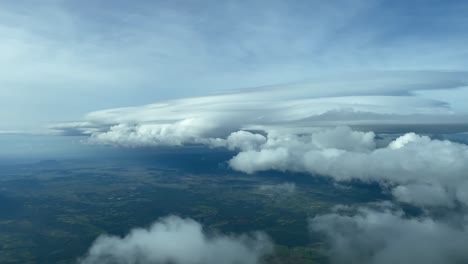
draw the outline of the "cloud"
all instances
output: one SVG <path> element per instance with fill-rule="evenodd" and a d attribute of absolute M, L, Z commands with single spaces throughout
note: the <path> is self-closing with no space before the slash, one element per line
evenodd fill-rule
<path fill-rule="evenodd" d="M 436 264 L 441 263 L 464 263 L 468 261 L 468 251 L 466 251 L 466 241 L 468 241 L 468 224 L 466 220 L 456 225 L 426 217 L 410 217 L 400 210 L 390 209 L 373 209 L 362 207 L 351 213 L 341 210 L 334 213 L 318 216 L 310 220 L 310 229 L 314 232 L 319 232 L 324 235 L 327 247 L 327 253 L 333 263 L 368 264 L 384 264 L 399 263 L 403 264 L 418 263 Z"/>
<path fill-rule="evenodd" d="M 237 91 L 229 93 L 167 101 L 136 107 L 120 108 L 91 112 L 82 121 L 58 124 L 51 128 L 66 135 L 80 133 L 91 136 L 94 142 L 129 145 L 176 145 L 210 141 L 211 138 L 226 137 L 231 133 L 244 129 L 265 129 L 269 127 L 309 127 L 347 125 L 367 125 L 371 128 L 376 125 L 429 124 L 447 125 L 465 123 L 467 111 L 454 111 L 450 108 L 451 102 L 425 98 L 424 93 L 416 95 L 416 91 L 437 90 L 451 91 L 468 85 L 467 72 L 374 72 L 368 73 L 336 75 L 332 77 L 324 77 L 300 83 Z"/>
<path fill-rule="evenodd" d="M 272 252 L 272 243 L 266 235 L 258 232 L 250 235 L 232 236 L 216 234 L 208 236 L 199 223 L 193 220 L 180 218 L 176 216 L 169 216 L 159 220 L 146 229 L 140 228 L 133 229 L 124 237 L 120 237 L 105 235 L 100 236 L 93 244 L 85 257 L 79 260 L 79 264 L 103 264 L 108 263 L 143 264 L 147 263 L 160 264 L 170 263 L 179 264 L 217 264 L 221 263 L 232 264 L 255 264 L 262 263 L 262 258 Z"/>
<path fill-rule="evenodd" d="M 108 131 L 103 132 L 93 133 L 89 141 L 91 143 L 130 146 L 136 147 L 139 146 L 159 146 L 164 145 L 175 146 L 189 144 L 205 143 L 205 139 L 202 138 L 203 134 L 212 128 L 210 124 L 202 120 L 192 119 L 184 119 L 184 120 L 170 124 L 145 124 L 137 125 L 119 124 L 110 127 Z"/>
<path fill-rule="evenodd" d="M 377 147 L 378 142 L 373 132 L 365 132 L 353 131 L 345 126 L 331 129 L 325 129 L 316 133 L 302 135 L 275 133 L 269 133 L 265 144 L 256 150 L 241 151 L 229 161 L 230 166 L 234 169 L 248 173 L 271 170 L 304 172 L 316 175 L 323 175 L 331 177 L 337 181 L 345 181 L 358 180 L 365 182 L 380 182 L 384 188 L 390 188 L 395 198 L 399 201 L 424 207 L 429 206 L 453 207 L 460 203 L 466 205 L 466 192 L 464 188 L 468 182 L 466 175 L 468 155 L 468 145 L 442 140 L 433 140 L 426 136 L 422 136 L 412 133 L 405 134 L 395 139 L 385 146 Z"/>
<path fill-rule="evenodd" d="M 435 140 L 413 133 L 407 133 L 391 142 L 379 138 L 373 130 L 388 126 L 392 132 L 406 132 L 414 127 L 426 128 L 426 133 L 442 127 L 449 133 L 462 128 L 456 124 L 466 125 L 468 109 L 452 109 L 450 101 L 440 101 L 423 96 L 425 91 L 444 91 L 448 93 L 468 86 L 467 72 L 417 71 L 401 71 L 397 72 L 373 72 L 327 76 L 308 81 L 286 85 L 242 90 L 202 97 L 196 97 L 166 101 L 142 106 L 110 109 L 92 112 L 77 122 L 61 123 L 52 127 L 54 133 L 65 135 L 87 135 L 89 143 L 130 147 L 160 146 L 205 145 L 209 147 L 223 147 L 239 153 L 228 162 L 233 169 L 248 173 L 271 170 L 301 172 L 332 177 L 338 181 L 360 180 L 366 182 L 377 182 L 389 190 L 398 201 L 425 207 L 430 206 L 444 206 L 453 207 L 460 203 L 466 205 L 467 196 L 461 186 L 466 183 L 465 173 L 468 169 L 465 161 L 468 157 L 468 149 L 466 145 L 443 140 Z M 352 127 L 367 127 L 365 131 L 352 130 Z"/>
<path fill-rule="evenodd" d="M 267 141 L 267 138 L 263 135 L 246 131 L 238 131 L 230 134 L 225 140 L 220 138 L 213 139 L 208 143 L 214 147 L 225 147 L 231 150 L 248 150 L 257 149 Z"/>
<path fill-rule="evenodd" d="M 169 2 L 147 1 L 134 5 L 123 2 L 112 4 L 51 0 L 31 8 L 30 3 L 3 0 L 0 15 L 0 33 L 3 37 L 0 47 L 0 119 L 9 121 L 0 123 L 0 130 L 38 130 L 47 124 L 76 119 L 87 112 L 122 106 L 139 105 L 159 100 L 199 95 L 233 89 L 288 83 L 333 73 L 345 72 L 442 70 L 449 71 L 467 68 L 466 30 L 461 26 L 466 24 L 467 4 L 434 2 L 421 8 L 418 3 L 395 3 L 390 5 L 384 1 L 300 1 L 290 4 L 275 0 L 260 0 L 253 2 L 218 1 L 190 2 L 173 1 Z M 366 93 L 381 95 L 382 82 L 374 81 L 351 86 L 361 77 L 348 76 L 335 77 L 342 82 L 341 87 L 310 87 L 309 91 L 324 97 L 360 96 Z M 429 89 L 447 80 L 451 86 L 457 86 L 458 79 L 440 80 L 445 73 L 425 73 Z M 396 85 L 386 95 L 400 94 L 421 83 L 416 82 Z M 465 92 L 453 99 L 463 106 Z M 385 83 L 398 83 L 398 78 L 383 77 Z M 416 9 L 420 12 L 416 17 L 407 12 Z M 378 96 L 365 101 L 379 100 Z M 431 95 L 438 101 L 440 97 Z"/>
<path fill-rule="evenodd" d="M 5 1 L 0 12 L 0 32 L 4 38 L 0 45 L 0 108 L 0 131 L 20 131 L 39 130 L 46 123 L 57 123 L 50 127 L 54 135 L 87 136 L 89 143 L 130 147 L 178 146 L 196 144 L 225 148 L 239 152 L 229 163 L 233 169 L 249 173 L 266 170 L 295 171 L 328 176 L 340 182 L 355 180 L 380 182 L 398 201 L 424 207 L 455 207 L 468 204 L 467 161 L 467 146 L 408 133 L 390 143 L 377 137 L 377 131 L 405 133 L 419 128 L 428 133 L 441 129 L 449 133 L 467 129 L 468 111 L 466 99 L 468 92 L 468 72 L 455 69 L 467 69 L 466 3 L 433 3 L 422 6 L 417 3 L 389 4 L 384 1 L 298 1 L 293 4 L 276 1 L 208 1 L 203 3 L 172 1 L 142 1 L 137 5 L 121 2 L 110 5 L 97 2 L 83 4 L 79 1 L 45 1 L 34 8 L 18 1 Z M 107 245 L 121 246 L 140 234 L 152 234 L 150 229 L 135 231 L 128 238 L 103 237 L 94 250 L 106 249 Z M 208 96 L 199 96 L 214 91 L 219 93 Z M 407 10 L 417 10 L 417 15 L 410 14 Z M 211 244 L 217 238 L 205 238 Z M 241 87 L 255 88 L 231 91 Z M 365 128 L 361 132 L 349 128 Z M 158 103 L 148 104 L 159 98 Z"/>

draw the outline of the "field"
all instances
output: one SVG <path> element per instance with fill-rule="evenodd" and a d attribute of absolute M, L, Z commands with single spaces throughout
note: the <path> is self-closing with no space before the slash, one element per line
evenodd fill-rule
<path fill-rule="evenodd" d="M 216 153 L 211 156 L 193 156 L 179 157 L 177 165 L 166 162 L 134 162 L 117 160 L 99 161 L 69 160 L 65 161 L 45 161 L 34 163 L 0 166 L 0 263 L 75 263 L 77 258 L 84 255 L 94 239 L 101 234 L 125 235 L 131 228 L 148 226 L 160 217 L 172 214 L 184 217 L 190 217 L 202 223 L 208 232 L 236 233 L 262 230 L 268 233 L 276 244 L 275 254 L 269 257 L 268 263 L 327 263 L 321 251 L 320 235 L 308 232 L 308 218 L 329 211 L 335 204 L 353 204 L 383 199 L 374 186 L 338 186 L 324 178 L 298 174 L 266 173 L 251 175 L 236 173 L 222 166 L 206 166 L 219 158 Z M 287 191 L 277 187 L 286 182 L 294 182 L 294 189 Z"/>

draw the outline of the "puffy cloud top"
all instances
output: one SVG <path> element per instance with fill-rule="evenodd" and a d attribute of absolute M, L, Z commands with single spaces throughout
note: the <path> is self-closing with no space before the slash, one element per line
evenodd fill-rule
<path fill-rule="evenodd" d="M 316 217 L 309 222 L 312 230 L 324 233 L 328 247 L 328 253 L 333 263 L 368 264 L 386 264 L 399 263 L 403 264 L 422 263 L 434 264 L 445 263 L 464 263 L 468 261 L 468 251 L 466 251 L 466 241 L 468 241 L 468 226 L 466 222 L 456 226 L 427 217 L 409 218 L 401 211 L 388 209 L 380 210 L 365 208 L 359 208 L 357 212 L 351 214 L 338 211 L 333 213 Z"/>
<path fill-rule="evenodd" d="M 94 242 L 86 256 L 78 262 L 82 264 L 104 264 L 108 263 L 135 264 L 163 264 L 167 263 L 182 264 L 217 264 L 221 263 L 232 264 L 259 264 L 263 256 L 272 252 L 272 245 L 268 237 L 262 233 L 255 233 L 251 235 L 234 236 L 218 235 L 210 236 L 204 233 L 201 225 L 193 220 L 170 216 L 159 220 L 147 229 L 140 228 L 134 229 L 123 238 L 106 235 L 101 236 Z"/>
<path fill-rule="evenodd" d="M 240 152 L 229 161 L 232 168 L 248 173 L 269 170 L 294 171 L 329 176 L 338 181 L 347 181 L 355 179 L 367 182 L 378 182 L 392 189 L 392 193 L 397 200 L 421 206 L 444 206 L 452 207 L 459 203 L 467 205 L 466 185 L 468 181 L 467 173 L 468 169 L 468 146 L 448 141 L 432 140 L 426 136 L 420 136 L 413 133 L 406 134 L 390 142 L 387 146 L 377 148 L 377 141 L 374 133 L 353 131 L 345 126 L 332 129 L 327 129 L 307 135 L 283 134 L 269 134 L 266 143 L 256 150 L 246 150 Z"/>

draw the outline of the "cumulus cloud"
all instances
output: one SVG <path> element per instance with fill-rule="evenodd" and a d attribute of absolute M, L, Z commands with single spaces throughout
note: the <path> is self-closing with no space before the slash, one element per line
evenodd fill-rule
<path fill-rule="evenodd" d="M 393 195 L 398 201 L 419 206 L 425 207 L 429 206 L 444 207 L 452 208 L 455 207 L 455 201 L 458 199 L 453 191 L 447 191 L 452 188 L 459 189 L 455 186 L 451 186 L 447 187 L 442 184 L 436 183 L 413 183 L 406 185 L 400 185 L 396 187 L 391 191 Z M 466 200 L 460 200 L 460 202 L 466 204 Z"/>
<path fill-rule="evenodd" d="M 371 132 L 352 131 L 349 127 L 338 127 L 331 129 L 320 129 L 314 133 L 304 134 L 292 134 L 275 131 L 269 131 L 266 142 L 258 150 L 248 150 L 242 151 L 229 161 L 232 168 L 248 173 L 252 173 L 257 171 L 272 170 L 270 169 L 285 171 L 308 171 L 307 164 L 306 155 L 314 151 L 319 151 L 323 155 L 324 159 L 332 158 L 340 152 L 346 152 L 367 153 L 374 149 L 376 145 L 375 140 L 375 134 Z"/>
<path fill-rule="evenodd" d="M 93 244 L 85 257 L 79 260 L 79 264 L 103 264 L 108 263 L 143 264 L 147 263 L 160 264 L 172 263 L 177 264 L 217 264 L 221 263 L 232 264 L 255 264 L 262 263 L 262 258 L 272 252 L 272 243 L 264 233 L 254 233 L 250 235 L 232 236 L 218 234 L 214 235 L 207 235 L 200 224 L 193 220 L 180 218 L 176 216 L 170 216 L 159 220 L 147 229 L 141 228 L 133 229 L 124 237 L 120 237 L 105 235 L 99 237 Z"/>
<path fill-rule="evenodd" d="M 225 140 L 220 138 L 212 139 L 209 143 L 214 147 L 225 147 L 231 150 L 252 150 L 257 149 L 267 141 L 267 138 L 263 135 L 246 131 L 238 131 L 230 134 Z"/>
<path fill-rule="evenodd" d="M 405 72 L 372 74 L 350 78 L 312 82 L 276 87 L 260 88 L 210 96 L 169 101 L 144 106 L 103 110 L 90 113 L 81 121 L 56 125 L 53 129 L 58 133 L 87 135 L 89 143 L 130 147 L 153 146 L 174 146 L 201 144 L 210 147 L 221 147 L 238 152 L 229 162 L 230 168 L 247 173 L 272 170 L 298 172 L 331 177 L 339 183 L 352 181 L 377 182 L 399 202 L 422 207 L 427 210 L 468 207 L 468 145 L 438 139 L 414 133 L 404 133 L 391 141 L 372 130 L 381 126 L 391 126 L 394 132 L 405 132 L 416 125 L 431 124 L 451 131 L 453 124 L 466 124 L 466 112 L 455 111 L 449 102 L 426 98 L 423 92 L 431 89 L 448 91 L 468 85 L 465 73 L 445 72 Z M 466 225 L 454 226 L 429 217 L 409 218 L 402 211 L 361 209 L 357 213 L 345 215 L 339 212 L 316 217 L 312 222 L 313 229 L 324 233 L 329 241 L 331 258 L 338 263 L 454 263 L 467 261 L 461 242 L 468 240 Z M 192 264 L 205 263 L 257 263 L 272 247 L 263 236 L 246 237 L 206 236 L 200 225 L 190 220 L 171 218 L 158 222 L 148 230 L 138 229 L 123 238 L 104 236 L 97 240 L 83 260 L 82 264 L 110 262 L 139 263 L 143 262 Z M 259 191 L 293 193 L 296 187 L 291 184 L 259 186 Z M 451 242 L 439 247 L 438 242 L 447 240 Z M 179 243 L 167 243 L 166 236 L 172 241 L 184 241 Z M 361 131 L 352 127 L 368 127 Z M 405 253 L 408 248 L 412 249 L 410 254 Z"/>
<path fill-rule="evenodd" d="M 458 202 L 466 205 L 466 192 L 464 188 L 468 181 L 467 173 L 468 167 L 468 146 L 462 144 L 444 140 L 433 140 L 426 136 L 422 136 L 412 133 L 408 133 L 399 137 L 383 147 L 377 147 L 377 140 L 374 133 L 353 131 L 345 126 L 332 129 L 325 129 L 319 132 L 307 135 L 281 134 L 274 133 L 268 134 L 268 140 L 257 150 L 248 150 L 240 152 L 228 162 L 234 169 L 248 173 L 270 170 L 293 171 L 329 176 L 338 181 L 360 180 L 366 182 L 377 182 L 391 189 L 394 196 L 399 201 L 420 206 L 433 206 L 454 207 Z"/>
<path fill-rule="evenodd" d="M 208 141 L 201 136 L 212 127 L 207 121 L 194 119 L 185 119 L 178 122 L 167 124 L 139 124 L 135 125 L 125 124 L 120 124 L 111 126 L 108 131 L 100 133 L 93 133 L 89 140 L 90 143 L 129 146 L 135 147 L 142 146 L 162 146 L 160 145 L 177 146 L 187 144 L 206 144 Z"/>
<path fill-rule="evenodd" d="M 316 217 L 310 220 L 311 231 L 323 233 L 326 239 L 327 251 L 332 263 L 369 264 L 384 264 L 399 263 L 403 264 L 422 263 L 434 264 L 445 263 L 466 263 L 468 259 L 468 252 L 465 247 L 468 240 L 468 225 L 465 221 L 457 225 L 450 224 L 427 217 L 410 217 L 400 210 L 388 209 L 381 210 L 365 208 L 363 207 L 352 213 L 339 211 Z"/>

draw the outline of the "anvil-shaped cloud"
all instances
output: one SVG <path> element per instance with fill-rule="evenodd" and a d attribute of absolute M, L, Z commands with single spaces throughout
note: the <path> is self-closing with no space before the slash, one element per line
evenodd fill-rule
<path fill-rule="evenodd" d="M 90 134 L 92 142 L 136 146 L 159 145 L 175 145 L 205 143 L 208 138 L 224 137 L 241 129 L 258 129 L 267 130 L 271 127 L 282 128 L 299 127 L 307 129 L 314 127 L 337 125 L 365 125 L 376 126 L 386 124 L 394 125 L 411 124 L 464 124 L 467 112 L 453 108 L 451 101 L 436 100 L 430 92 L 426 96 L 424 91 L 453 90 L 462 90 L 468 86 L 468 72 L 379 72 L 338 75 L 292 84 L 235 91 L 229 93 L 161 102 L 143 106 L 112 109 L 89 113 L 83 121 L 53 125 L 52 129 L 63 134 Z"/>
<path fill-rule="evenodd" d="M 460 102 L 468 92 L 468 72 L 415 72 L 387 72 L 334 76 L 294 84 L 235 91 L 228 93 L 169 101 L 143 106 L 104 110 L 90 113 L 81 121 L 54 125 L 52 129 L 64 135 L 87 135 L 89 143 L 116 145 L 125 147 L 170 146 L 201 144 L 210 147 L 222 147 L 238 152 L 229 162 L 230 168 L 247 173 L 272 170 L 299 172 L 327 176 L 339 182 L 356 180 L 379 183 L 384 191 L 392 194 L 395 201 L 430 210 L 453 210 L 457 208 L 464 212 L 468 206 L 468 145 L 412 133 L 417 129 L 428 134 L 442 130 L 447 133 L 468 131 L 468 110 Z M 466 227 L 459 229 L 438 219 L 426 218 L 405 218 L 403 211 L 375 210 L 363 208 L 353 216 L 334 214 L 319 216 L 310 221 L 312 229 L 326 234 L 333 262 L 343 263 L 343 259 L 356 263 L 412 263 L 419 260 L 428 261 L 421 253 L 406 257 L 399 245 L 405 245 L 421 238 L 429 240 L 417 250 L 434 249 L 432 257 L 439 262 L 467 259 L 460 249 L 466 234 Z M 456 239 L 450 247 L 438 249 L 437 242 L 448 237 Z M 397 136 L 384 135 L 388 131 L 399 132 Z M 90 252 L 99 249 L 99 242 Z M 372 240 L 383 246 L 373 246 Z M 269 190 L 280 187 L 267 186 Z M 101 255 L 91 254 L 88 258 Z"/>
<path fill-rule="evenodd" d="M 380 139 L 375 132 L 385 128 L 405 133 L 414 130 L 417 125 L 428 125 L 425 132 L 430 133 L 442 127 L 447 131 L 467 130 L 467 111 L 454 106 L 458 102 L 433 99 L 439 90 L 446 94 L 467 92 L 468 81 L 466 72 L 381 72 L 373 73 L 325 77 L 319 80 L 281 86 L 259 88 L 209 96 L 183 99 L 142 106 L 99 111 L 88 114 L 83 121 L 56 125 L 52 128 L 63 134 L 87 134 L 91 143 L 132 147 L 147 146 L 172 146 L 190 144 L 202 144 L 211 147 L 223 147 L 240 152 L 228 162 L 233 169 L 249 173 L 268 170 L 295 171 L 328 176 L 340 181 L 355 180 L 379 182 L 391 191 L 397 200 L 421 206 L 456 206 L 461 203 L 468 206 L 468 198 L 464 186 L 468 186 L 468 181 L 465 176 L 467 171 L 468 147 L 454 142 L 434 140 L 410 132 L 392 141 Z"/>

